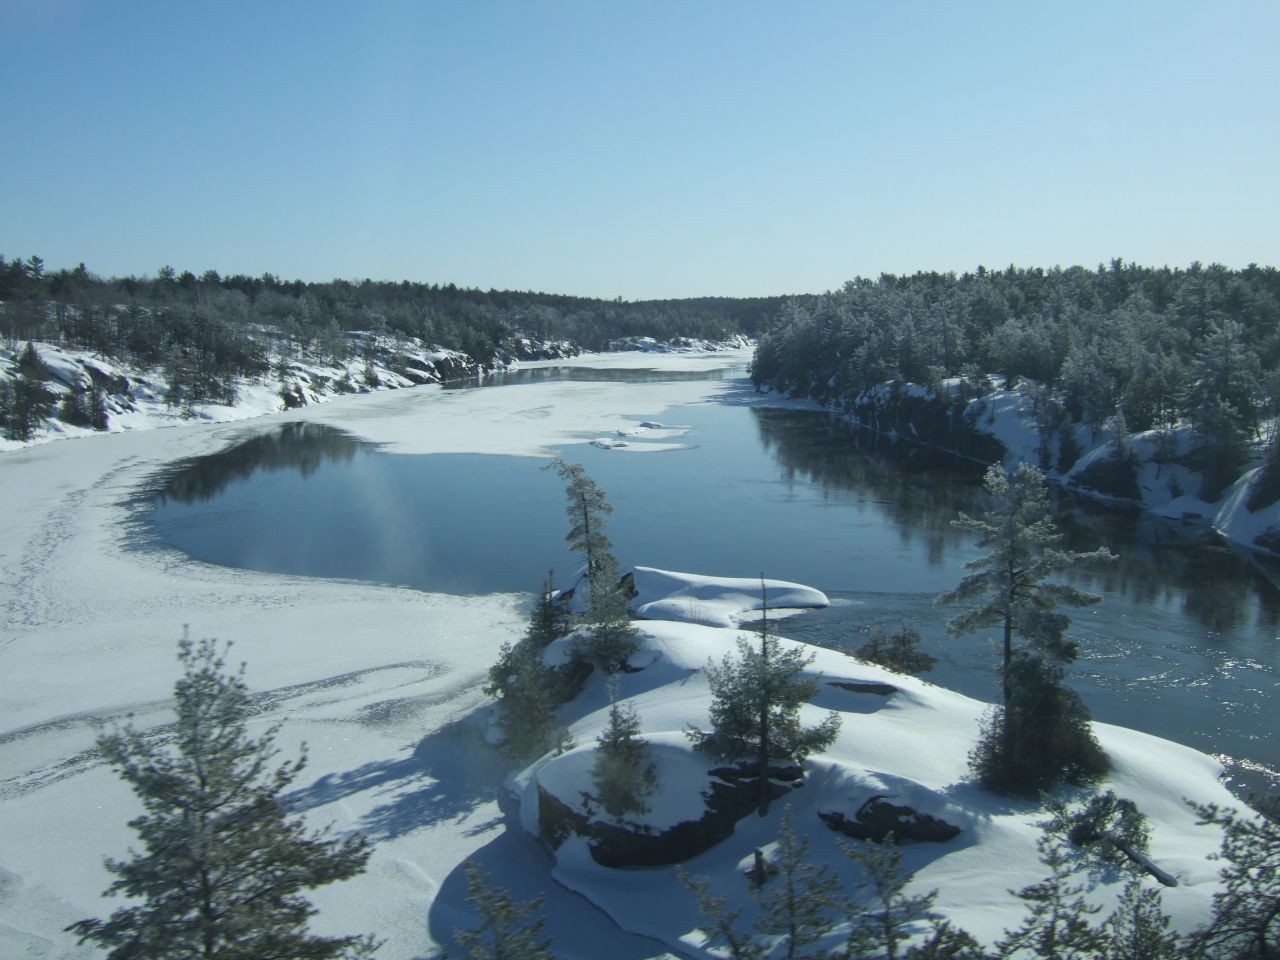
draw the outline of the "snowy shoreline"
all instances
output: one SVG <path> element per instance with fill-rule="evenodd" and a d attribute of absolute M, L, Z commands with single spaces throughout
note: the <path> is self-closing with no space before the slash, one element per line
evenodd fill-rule
<path fill-rule="evenodd" d="M 1187 491 L 1199 490 L 1203 478 L 1199 473 L 1180 464 L 1160 461 L 1158 430 L 1129 434 L 1121 440 L 1079 424 L 1073 428 L 1080 454 L 1066 471 L 1052 468 L 1043 471 L 1047 480 L 1071 492 L 1102 503 L 1137 509 L 1163 520 L 1200 527 L 1249 552 L 1274 560 L 1280 556 L 1270 544 L 1280 543 L 1280 501 L 1252 512 L 1247 505 L 1250 491 L 1262 472 L 1258 465 L 1247 469 L 1213 502 Z M 1040 466 L 1040 443 L 1032 402 L 1021 387 L 1000 389 L 971 401 L 965 411 L 974 432 L 997 442 L 1004 451 L 1003 462 L 1010 469 L 1023 462 Z M 971 456 L 921 436 L 925 425 L 916 419 L 885 427 L 878 418 L 902 397 L 923 401 L 933 397 L 933 391 L 918 384 L 889 382 L 863 392 L 857 399 L 857 412 L 843 411 L 814 400 L 786 398 L 797 405 L 830 412 L 849 424 L 895 441 L 916 444 L 976 463 L 989 465 L 989 459 Z M 1090 469 L 1114 458 L 1120 445 L 1133 460 L 1137 497 L 1121 497 L 1096 488 L 1085 479 Z M 1188 428 L 1168 432 L 1176 449 L 1185 457 L 1193 439 Z"/>
<path fill-rule="evenodd" d="M 0 953 L 59 959 L 97 956 L 61 930 L 67 923 L 111 909 L 102 857 L 123 857 L 134 840 L 125 823 L 138 810 L 132 795 L 94 755 L 95 731 L 130 716 L 143 729 L 165 723 L 181 631 L 235 641 L 230 660 L 248 663 L 247 679 L 261 710 L 254 724 L 284 721 L 278 744 L 287 755 L 307 741 L 311 760 L 294 800 L 315 824 L 368 832 L 376 848 L 366 875 L 316 894 L 319 933 L 374 932 L 388 941 L 379 956 L 393 960 L 428 956 L 450 929 L 469 924 L 461 862 L 473 856 L 519 899 L 547 894 L 548 932 L 562 955 L 588 959 L 606 941 L 615 960 L 645 960 L 668 955 L 653 937 L 696 955 L 683 933 L 635 924 L 611 899 L 641 887 L 651 871 L 582 872 L 568 859 L 557 864 L 553 883 L 542 846 L 511 828 L 498 795 L 505 771 L 477 747 L 487 711 L 481 684 L 502 640 L 514 640 L 524 628 L 524 595 L 461 597 L 391 587 L 254 573 L 205 565 L 166 549 L 137 549 L 129 534 L 130 499 L 153 473 L 174 460 L 214 452 L 247 432 L 297 420 L 324 422 L 401 453 L 468 452 L 543 456 L 682 404 L 711 401 L 735 387 L 720 380 L 641 383 L 567 381 L 448 393 L 435 386 L 350 396 L 245 422 L 193 423 L 181 430 L 134 430 L 8 451 L 0 460 L 6 523 L 0 534 L 0 592 L 7 618 L 0 646 Z M 1099 725 L 1103 745 L 1121 755 L 1117 791 L 1143 797 L 1154 825 L 1170 823 L 1174 833 L 1152 839 L 1157 854 L 1201 863 L 1182 889 L 1179 926 L 1202 920 L 1217 867 L 1199 859 L 1217 839 L 1188 829 L 1179 789 L 1202 799 L 1235 802 L 1215 779 L 1216 761 L 1176 744 Z M 932 862 L 922 881 L 952 890 L 942 907 L 982 935 L 1008 918 L 964 879 L 976 871 L 1002 870 L 984 890 L 1003 899 L 1004 889 L 1039 878 L 1029 840 L 1038 813 L 1018 807 L 992 834 L 992 844 L 971 842 Z M 918 681 L 894 677 L 904 697 L 846 721 L 847 750 L 874 776 L 900 776 L 904 736 L 925 734 L 931 710 L 950 739 L 967 735 L 982 704 Z M 691 694 L 699 682 L 694 670 L 736 630 L 650 620 L 640 626 Z M 584 365 L 704 371 L 747 359 L 749 351 L 700 355 L 619 354 L 573 360 Z M 955 768 L 963 749 L 906 751 L 917 780 L 932 790 L 952 789 L 951 802 L 969 802 Z M 819 651 L 824 672 L 875 673 L 831 651 Z M 724 850 L 704 855 L 729 862 L 740 845 L 758 841 L 754 820 Z M 625 934 L 574 891 L 589 888 L 594 899 L 640 935 Z M 599 710 L 574 719 L 577 742 L 590 742 Z M 831 772 L 822 780 L 844 791 L 852 774 Z M 698 595 L 687 607 L 707 613 L 714 598 Z"/>

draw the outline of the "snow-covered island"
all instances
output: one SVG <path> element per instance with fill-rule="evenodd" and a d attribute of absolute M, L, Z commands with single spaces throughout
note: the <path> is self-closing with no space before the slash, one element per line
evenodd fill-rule
<path fill-rule="evenodd" d="M 555 851 L 554 878 L 602 908 L 624 929 L 656 938 L 685 955 L 708 958 L 723 955 L 707 948 L 705 922 L 678 869 L 709 879 L 711 893 L 743 909 L 742 925 L 748 929 L 757 909 L 747 877 L 756 848 L 772 854 L 785 814 L 798 835 L 809 842 L 809 862 L 828 865 L 845 890 L 855 890 L 866 874 L 839 849 L 840 825 L 858 824 L 860 811 L 884 801 L 913 812 L 900 814 L 906 837 L 913 818 L 948 825 L 941 839 L 902 842 L 903 865 L 914 874 L 910 892 L 939 891 L 935 907 L 944 918 L 989 943 L 1019 922 L 1021 904 L 1009 893 L 1043 878 L 1036 845 L 1046 813 L 1042 803 L 997 797 L 969 783 L 967 756 L 976 740 L 985 704 L 907 675 L 783 639 L 781 646 L 815 656 L 805 673 L 820 684 L 820 694 L 803 708 L 801 722 L 816 723 L 830 710 L 843 720 L 837 741 L 804 764 L 803 777 L 761 818 L 750 804 L 716 803 L 740 786 L 690 744 L 686 729 L 706 725 L 710 695 L 705 668 L 732 654 L 740 637 L 751 641 L 755 635 L 730 623 L 760 616 L 760 582 L 636 568 L 634 609 L 656 619 L 639 619 L 640 646 L 614 680 L 616 700 L 634 710 L 656 771 L 658 787 L 645 812 L 626 815 L 624 827 L 593 802 L 591 767 L 612 705 L 609 681 L 597 670 L 559 715 L 575 746 L 542 756 L 509 776 L 507 786 L 519 803 L 519 824 Z M 1186 931 L 1208 919 L 1219 868 L 1210 858 L 1222 841 L 1219 829 L 1201 824 L 1184 799 L 1230 805 L 1235 801 L 1218 781 L 1219 763 L 1191 749 L 1127 729 L 1097 723 L 1095 733 L 1113 763 L 1111 773 L 1093 790 L 1067 789 L 1063 797 L 1078 801 L 1107 788 L 1136 803 L 1151 825 L 1150 857 L 1179 881 L 1164 893 L 1165 908 Z M 771 607 L 819 606 L 821 593 L 795 584 L 765 580 Z M 1115 870 L 1096 878 L 1088 898 L 1112 910 L 1126 878 Z M 546 663 L 564 664 L 572 636 L 547 647 Z M 633 841 L 622 845 L 625 866 L 610 842 L 627 833 Z M 847 930 L 837 927 L 830 948 L 842 943 Z"/>
<path fill-rule="evenodd" d="M 161 728 L 170 718 L 176 642 L 183 632 L 235 641 L 231 658 L 245 660 L 261 729 L 280 721 L 279 746 L 288 755 L 307 742 L 310 762 L 292 802 L 312 824 L 369 835 L 375 850 L 364 875 L 315 893 L 317 932 L 374 931 L 388 960 L 435 956 L 454 928 L 471 926 L 462 863 L 473 859 L 519 900 L 544 894 L 547 931 L 559 955 L 629 959 L 705 955 L 694 901 L 670 865 L 637 870 L 602 867 L 580 836 L 553 847 L 539 836 L 538 789 L 577 809 L 594 741 L 608 717 L 608 683 L 595 674 L 559 715 L 577 746 L 511 771 L 486 742 L 494 708 L 481 687 L 501 644 L 525 630 L 528 595 L 455 596 L 373 584 L 327 581 L 214 567 L 135 540 L 136 498 L 157 470 L 180 458 L 212 453 L 245 434 L 245 425 L 194 420 L 180 429 L 128 431 L 9 450 L 0 465 L 0 599 L 6 615 L 0 654 L 0 956 L 87 958 L 98 955 L 63 928 L 116 905 L 100 896 L 111 880 L 102 858 L 123 858 L 136 841 L 126 822 L 139 811 L 137 800 L 101 761 L 93 747 L 97 732 L 129 718 L 141 728 Z M 951 841 L 902 846 L 920 890 L 939 888 L 938 909 L 980 937 L 995 938 L 1022 914 L 1009 891 L 1042 878 L 1034 844 L 1044 812 L 1036 803 L 997 800 L 965 781 L 966 756 L 985 705 L 928 683 L 862 664 L 834 651 L 813 650 L 821 693 L 805 711 L 844 718 L 837 741 L 806 763 L 804 783 L 763 817 L 744 816 L 730 835 L 683 864 L 735 904 L 749 898 L 742 871 L 755 847 L 771 850 L 785 809 L 812 845 L 812 856 L 855 880 L 820 812 L 854 817 L 866 798 L 878 793 L 960 829 Z M 445 393 L 437 386 L 348 396 L 264 416 L 255 426 L 295 421 L 329 423 L 397 452 L 471 452 L 542 455 L 618 431 L 620 417 L 650 418 L 656 432 L 667 407 L 712 399 L 731 387 L 721 380 L 664 383 L 564 382 Z M 619 681 L 619 695 L 635 708 L 656 755 L 662 787 L 647 816 L 655 834 L 702 815 L 711 766 L 692 750 L 683 729 L 708 721 L 706 665 L 731 651 L 757 597 L 757 583 L 635 569 L 640 646 Z M 1204 921 L 1217 883 L 1217 830 L 1199 826 L 1182 798 L 1238 805 L 1217 780 L 1217 761 L 1173 743 L 1098 723 L 1094 728 L 1114 767 L 1100 786 L 1135 801 L 1150 820 L 1152 857 L 1180 880 L 1164 901 L 1182 929 Z M 577 361 L 689 370 L 721 368 L 727 355 L 633 353 Z M 774 582 L 768 592 L 780 606 L 820 606 L 818 591 Z M 1114 901 L 1117 884 L 1103 881 L 1090 896 Z"/>

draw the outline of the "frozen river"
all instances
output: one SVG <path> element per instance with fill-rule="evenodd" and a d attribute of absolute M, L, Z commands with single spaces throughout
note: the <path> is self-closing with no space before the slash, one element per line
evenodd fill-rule
<path fill-rule="evenodd" d="M 726 381 L 713 401 L 670 408 L 660 424 L 623 423 L 608 437 L 629 447 L 564 446 L 565 457 L 583 462 L 616 509 L 607 528 L 621 562 L 734 576 L 764 575 L 817 585 L 832 597 L 832 608 L 791 620 L 782 631 L 793 638 L 836 647 L 855 646 L 872 627 L 914 623 L 940 662 L 931 679 L 981 699 L 993 698 L 995 654 L 987 637 L 945 638 L 946 616 L 931 599 L 955 584 L 978 551 L 971 536 L 950 526 L 959 511 L 981 511 L 980 471 L 915 460 L 869 442 L 823 411 L 771 407 L 747 387 L 740 367 L 694 372 L 538 370 L 500 379 L 486 390 L 558 380 L 643 382 L 651 388 L 701 378 Z M 551 567 L 568 574 L 574 563 L 562 544 L 565 525 L 561 484 L 538 457 L 451 453 L 403 456 L 320 424 L 290 424 L 174 469 L 152 519 L 166 542 L 208 562 L 265 571 L 399 584 L 429 591 L 476 595 L 534 590 Z M 1075 630 L 1084 651 L 1072 677 L 1097 719 L 1137 728 L 1221 756 L 1237 789 L 1275 787 L 1280 747 L 1271 737 L 1280 696 L 1278 688 L 1280 601 L 1275 569 L 1194 530 L 1063 496 L 1056 505 L 1070 547 L 1109 546 L 1120 561 L 1072 574 L 1076 584 L 1104 595 L 1103 603 L 1075 614 Z"/>

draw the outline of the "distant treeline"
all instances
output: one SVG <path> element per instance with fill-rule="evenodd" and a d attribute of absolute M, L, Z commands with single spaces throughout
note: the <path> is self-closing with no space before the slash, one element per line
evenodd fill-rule
<path fill-rule="evenodd" d="M 346 332 L 355 330 L 418 338 L 428 344 L 463 351 L 484 365 L 493 360 L 499 344 L 516 335 L 542 340 L 569 340 L 590 351 L 604 348 L 613 340 L 628 337 L 723 339 L 742 332 L 752 336 L 777 314 L 785 298 L 708 298 L 629 302 L 531 292 L 466 289 L 450 284 L 335 280 L 322 283 L 283 280 L 271 274 L 223 276 L 211 269 L 200 274 L 164 267 L 151 277 L 100 278 L 81 265 L 72 270 L 46 271 L 41 257 L 0 258 L 0 332 L 10 340 L 42 339 L 95 349 L 108 355 L 158 365 L 174 353 L 206 355 L 234 374 L 252 374 L 264 362 L 268 346 L 278 353 L 282 346 L 339 359 L 348 348 Z"/>
<path fill-rule="evenodd" d="M 869 386 L 896 380 L 935 386 L 947 377 L 962 377 L 980 391 L 988 374 L 1001 373 L 1010 383 L 1028 379 L 1071 423 L 1118 424 L 1130 432 L 1187 423 L 1203 435 L 1221 439 L 1231 456 L 1239 457 L 1265 417 L 1275 415 L 1280 389 L 1280 271 L 1252 265 L 1242 270 L 1195 263 L 1185 269 L 1143 267 L 1117 259 L 1097 268 L 977 270 L 963 275 L 931 273 L 853 280 L 836 292 L 786 304 L 776 322 L 761 337 L 752 372 L 755 383 L 840 406 L 851 403 Z"/>

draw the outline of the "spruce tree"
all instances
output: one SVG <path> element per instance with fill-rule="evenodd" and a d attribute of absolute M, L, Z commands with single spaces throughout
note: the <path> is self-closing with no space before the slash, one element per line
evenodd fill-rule
<path fill-rule="evenodd" d="M 508 642 L 502 644 L 498 659 L 489 669 L 489 681 L 484 688 L 485 693 L 499 698 L 497 722 L 499 750 L 513 759 L 524 759 L 538 756 L 566 742 L 569 733 L 555 720 L 555 711 L 564 701 L 565 681 L 558 671 L 544 664 L 541 651 L 531 639 L 523 638 L 514 645 Z"/>
<path fill-rule="evenodd" d="M 583 630 L 574 646 L 575 655 L 608 673 L 613 673 L 623 668 L 638 645 L 638 632 L 631 623 L 627 607 L 627 598 L 619 578 L 617 562 L 607 551 L 597 557 L 595 573 L 586 583 L 587 591 L 586 610 L 583 616 Z"/>
<path fill-rule="evenodd" d="M 757 771 L 757 811 L 764 817 L 770 804 L 769 767 L 773 761 L 800 763 L 811 753 L 824 749 L 833 742 L 840 728 L 840 719 L 833 711 L 816 727 L 803 727 L 799 720 L 800 707 L 819 692 L 818 681 L 803 676 L 804 669 L 814 660 L 814 654 L 804 655 L 796 648 L 784 649 L 769 629 L 766 610 L 762 617 L 757 646 L 740 636 L 737 642 L 737 658 L 727 655 L 718 666 L 709 662 L 706 668 L 712 699 L 709 711 L 712 730 L 704 731 L 691 725 L 685 732 L 694 745 L 717 759 L 754 761 Z M 762 608 L 768 607 L 764 595 L 762 582 Z"/>
<path fill-rule="evenodd" d="M 468 900 L 476 910 L 481 925 L 477 929 L 469 931 L 454 930 L 454 938 L 463 950 L 465 960 L 554 960 L 549 940 L 542 936 L 543 918 L 537 915 L 542 905 L 542 897 L 524 903 L 513 901 L 509 893 L 492 885 L 478 865 L 469 860 L 465 865 L 467 878 Z"/>
<path fill-rule="evenodd" d="M 111 960 L 268 960 L 290 958 L 370 957 L 377 945 L 368 936 L 322 937 L 307 932 L 307 921 L 316 911 L 300 893 L 362 872 L 371 852 L 362 837 L 339 840 L 308 831 L 300 818 L 289 816 L 281 796 L 305 766 L 305 755 L 275 767 L 274 728 L 255 740 L 246 732 L 251 706 L 243 671 L 228 673 L 212 639 L 194 643 L 185 637 L 178 646 L 183 675 L 175 687 L 176 724 L 172 742 L 164 743 L 131 727 L 101 736 L 97 746 L 141 800 L 145 812 L 130 822 L 145 848 L 124 861 L 107 860 L 107 868 L 118 877 L 106 893 L 130 897 L 132 903 L 115 911 L 107 920 L 85 919 L 67 929 L 106 949 Z"/>
<path fill-rule="evenodd" d="M 568 634 L 570 630 L 567 611 L 559 601 L 554 585 L 554 570 L 549 570 L 532 610 L 527 635 L 532 644 L 539 649 L 544 649 L 553 641 Z"/>
<path fill-rule="evenodd" d="M 879 665 L 898 673 L 915 674 L 931 671 L 936 663 L 937 658 L 920 650 L 920 633 L 904 620 L 898 629 L 889 634 L 881 627 L 874 628 L 869 639 L 854 651 L 854 655 L 859 659 Z"/>
<path fill-rule="evenodd" d="M 499 659 L 489 668 L 489 679 L 483 690 L 486 694 L 499 698 L 497 709 L 498 746 L 503 753 L 515 759 L 534 757 L 568 742 L 568 731 L 555 720 L 555 710 L 569 699 L 571 680 L 560 671 L 543 663 L 543 652 L 548 645 L 564 633 L 565 625 L 551 586 L 553 577 L 550 572 L 532 609 L 526 635 L 516 643 L 504 642 L 500 648 Z"/>
<path fill-rule="evenodd" d="M 809 842 L 795 834 L 789 808 L 784 812 L 777 847 L 769 864 L 777 873 L 755 891 L 755 897 L 761 911 L 755 927 L 765 936 L 777 938 L 782 947 L 781 956 L 788 960 L 801 960 L 826 954 L 813 950 L 833 929 L 832 913 L 838 904 L 839 880 L 825 865 L 819 867 L 807 862 Z M 776 946 L 772 955 L 779 956 Z"/>
<path fill-rule="evenodd" d="M 629 814 L 642 814 L 648 811 L 647 798 L 655 792 L 658 786 L 656 766 L 650 757 L 647 741 L 640 735 L 640 720 L 633 707 L 618 700 L 616 683 L 610 685 L 611 702 L 609 724 L 599 737 L 591 772 L 594 791 L 593 798 L 610 817 L 620 821 Z"/>

